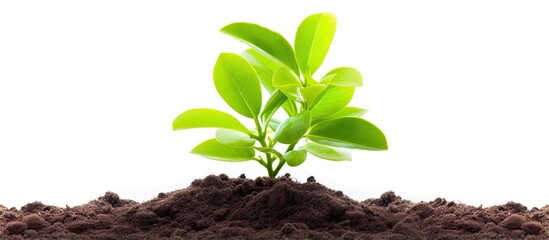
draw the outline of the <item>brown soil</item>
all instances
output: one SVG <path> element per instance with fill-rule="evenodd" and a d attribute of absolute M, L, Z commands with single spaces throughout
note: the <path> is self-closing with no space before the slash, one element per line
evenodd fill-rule
<path fill-rule="evenodd" d="M 311 177 L 303 184 L 286 177 L 274 179 L 267 178 L 247 179 L 243 176 L 232 180 L 223 174 L 219 176 L 209 176 L 204 179 L 195 180 L 190 187 L 169 193 L 160 193 L 157 198 L 140 204 L 134 201 L 121 199 L 117 194 L 109 192 L 95 200 L 81 206 L 61 208 L 36 202 L 25 205 L 20 210 L 6 208 L 0 205 L 0 239 L 198 239 L 390 239 L 549 239 L 549 207 L 528 209 L 521 204 L 510 202 L 504 205 L 486 208 L 469 206 L 439 198 L 429 202 L 414 203 L 402 199 L 391 192 L 384 193 L 380 198 L 359 202 L 349 198 L 340 191 L 331 190 L 318 183 Z"/>

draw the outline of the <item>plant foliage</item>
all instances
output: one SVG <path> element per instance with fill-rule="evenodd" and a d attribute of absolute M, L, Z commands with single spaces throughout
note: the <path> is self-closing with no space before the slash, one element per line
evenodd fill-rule
<path fill-rule="evenodd" d="M 340 67 L 333 69 L 317 80 L 314 76 L 326 57 L 336 31 L 336 17 L 330 13 L 318 13 L 307 17 L 298 27 L 293 47 L 282 35 L 267 28 L 255 24 L 241 22 L 230 24 L 222 28 L 222 32 L 247 44 L 250 48 L 239 55 L 232 53 L 221 53 L 215 63 L 213 78 L 216 90 L 226 103 L 237 113 L 253 121 L 255 127 L 247 128 L 236 117 L 221 111 L 205 108 L 188 110 L 176 117 L 173 123 L 173 130 L 197 128 L 218 128 L 215 137 L 199 144 L 190 152 L 207 158 L 222 161 L 237 162 L 255 160 L 266 168 L 269 176 L 274 177 L 285 164 L 293 167 L 301 165 L 310 153 L 319 158 L 334 161 L 351 161 L 351 152 L 346 149 L 381 150 L 389 149 L 383 131 L 360 117 L 367 111 L 361 108 L 348 106 L 356 89 L 364 84 L 360 71 L 350 67 Z M 282 108 L 287 119 L 278 119 L 274 117 Z M 262 98 L 261 86 L 270 94 L 267 98 Z"/>

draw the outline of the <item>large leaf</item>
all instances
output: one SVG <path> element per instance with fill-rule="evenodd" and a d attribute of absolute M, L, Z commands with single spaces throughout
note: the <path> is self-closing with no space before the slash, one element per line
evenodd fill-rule
<path fill-rule="evenodd" d="M 329 84 L 333 78 L 334 78 L 336 74 L 328 74 L 324 76 L 320 81 L 321 82 L 316 82 L 315 84 L 321 83 L 326 85 L 330 85 Z M 313 81 L 315 80 L 310 80 Z"/>
<path fill-rule="evenodd" d="M 255 150 L 251 147 L 243 148 L 233 147 L 223 144 L 219 143 L 216 139 L 210 139 L 200 144 L 193 149 L 191 153 L 199 155 L 210 159 L 224 161 L 234 162 L 238 162 L 250 160 L 254 159 L 255 155 Z"/>
<path fill-rule="evenodd" d="M 307 108 L 311 111 L 312 119 L 318 119 L 323 118 L 331 115 L 343 109 L 351 100 L 353 96 L 355 87 L 330 86 L 318 96 L 313 104 Z"/>
<path fill-rule="evenodd" d="M 335 15 L 328 13 L 318 13 L 320 14 L 315 14 L 308 17 L 301 23 L 297 31 L 295 39 L 295 46 L 297 62 L 302 72 L 306 73 L 308 76 L 312 76 L 316 70 L 320 67 L 326 56 L 335 33 L 336 27 L 336 20 Z"/>
<path fill-rule="evenodd" d="M 307 156 L 307 151 L 306 151 L 303 149 L 296 149 L 298 150 L 293 150 L 288 152 L 284 154 L 284 158 L 285 158 L 287 164 L 292 167 L 295 167 L 300 165 L 306 160 Z"/>
<path fill-rule="evenodd" d="M 308 110 L 304 110 L 304 111 L 293 117 L 291 117 L 283 121 L 278 127 L 275 132 L 275 139 L 279 142 L 289 144 L 293 143 L 299 140 L 307 131 L 310 125 L 311 121 L 311 115 Z"/>
<path fill-rule="evenodd" d="M 321 83 L 338 86 L 343 86 L 360 87 L 363 85 L 363 81 L 362 76 L 359 71 L 353 68 L 349 67 L 340 67 L 330 71 L 326 76 L 335 75 L 330 79 L 322 80 Z"/>
<path fill-rule="evenodd" d="M 253 65 L 260 78 L 262 84 L 269 93 L 272 93 L 275 89 L 272 84 L 272 77 L 275 71 L 277 71 L 282 65 L 263 55 L 257 51 L 253 49 L 248 49 L 241 54 L 247 61 Z"/>
<path fill-rule="evenodd" d="M 242 132 L 248 134 L 249 132 L 247 128 L 234 117 L 224 112 L 212 109 L 200 108 L 202 109 L 192 109 L 185 112 L 176 117 L 172 125 L 173 130 L 179 130 L 195 128 L 219 128 L 230 129 Z"/>
<path fill-rule="evenodd" d="M 286 67 L 280 64 L 265 56 L 253 49 L 248 49 L 242 53 L 242 56 L 253 65 L 263 86 L 269 93 L 273 93 L 276 89 L 273 85 L 273 80 L 272 82 L 274 72 L 275 72 L 282 67 Z M 288 115 L 289 116 L 293 116 L 297 114 L 297 107 L 293 101 L 286 101 L 282 106 Z"/>
<path fill-rule="evenodd" d="M 257 66 L 253 65 L 254 69 L 256 72 L 263 87 L 270 93 L 272 93 L 275 89 L 272 85 L 272 79 L 273 73 L 265 71 L 265 70 Z"/>
<path fill-rule="evenodd" d="M 352 156 L 350 152 L 348 150 L 340 148 L 336 148 L 327 146 L 312 142 L 308 142 L 304 147 L 307 151 L 308 152 L 320 158 L 328 160 L 337 161 L 348 161 L 352 160 Z"/>
<path fill-rule="evenodd" d="M 345 117 L 319 123 L 312 128 L 307 137 L 309 139 L 320 144 L 339 147 L 368 150 L 384 150 L 388 149 L 386 139 L 382 131 L 376 127 L 376 126 L 365 120 L 360 118 Z"/>
<path fill-rule="evenodd" d="M 345 117 L 360 117 L 365 113 L 368 111 L 365 109 L 360 108 L 356 107 L 347 106 L 342 109 L 334 114 L 331 115 L 325 118 L 319 119 L 314 119 L 311 125 L 315 125 L 319 122 L 323 121 L 328 120 Z"/>
<path fill-rule="evenodd" d="M 266 71 L 273 73 L 277 70 L 284 65 L 279 62 L 273 60 L 273 59 L 266 56 L 262 54 L 256 50 L 252 48 L 251 48 L 242 52 L 242 56 L 253 65 L 261 68 L 265 70 Z"/>
<path fill-rule="evenodd" d="M 240 147 L 238 148 L 246 147 L 250 147 L 254 145 L 256 141 L 253 139 L 248 135 L 237 131 L 226 129 L 218 129 L 216 132 L 215 139 L 220 143 L 234 147 Z"/>
<path fill-rule="evenodd" d="M 272 79 L 273 83 L 273 86 L 281 91 L 289 98 L 294 100 L 299 98 L 298 94 L 297 89 L 302 86 L 298 78 L 292 72 L 285 68 L 279 68 L 274 74 Z"/>
<path fill-rule="evenodd" d="M 251 118 L 256 118 L 260 112 L 262 103 L 261 96 L 261 89 L 258 77 L 252 66 L 243 58 L 237 54 L 229 53 L 221 53 L 214 68 L 214 80 L 215 86 L 219 94 L 231 108 L 242 115 Z"/>
<path fill-rule="evenodd" d="M 268 56 L 274 60 L 280 62 L 290 68 L 295 74 L 299 75 L 299 69 L 297 65 L 293 49 L 286 39 L 280 34 L 259 25 L 250 23 L 239 22 L 228 25 L 221 29 L 221 31 L 245 43 L 259 52 Z"/>
<path fill-rule="evenodd" d="M 368 110 L 357 107 L 347 106 L 348 107 L 344 107 L 343 109 L 336 113 L 327 117 L 326 120 L 334 119 L 338 118 L 347 117 L 360 117 L 367 112 L 367 111 Z"/>

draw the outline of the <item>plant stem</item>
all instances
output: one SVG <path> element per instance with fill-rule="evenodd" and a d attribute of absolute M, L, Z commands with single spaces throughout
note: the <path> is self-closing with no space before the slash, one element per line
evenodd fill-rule
<path fill-rule="evenodd" d="M 267 166 L 267 169 L 269 177 L 273 177 L 273 168 L 272 166 L 273 162 L 272 157 L 270 153 L 265 153 L 267 159 L 267 163 L 268 161 L 266 168 Z"/>
<path fill-rule="evenodd" d="M 254 120 L 258 134 L 259 135 L 257 139 L 260 143 L 262 147 L 268 147 L 265 140 L 267 135 L 265 130 L 265 133 L 257 117 L 254 117 Z M 269 177 L 277 176 L 276 175 L 273 171 L 273 162 L 271 154 L 267 153 L 265 153 L 266 159 L 266 163 L 262 161 L 257 161 L 262 165 L 267 168 L 268 173 Z M 265 129 L 269 126 L 267 124 Z"/>
<path fill-rule="evenodd" d="M 255 117 L 253 118 L 255 123 L 258 134 L 259 140 L 262 146 L 265 147 L 266 147 L 265 139 L 265 135 L 263 133 L 262 128 L 259 121 L 257 117 Z"/>
<path fill-rule="evenodd" d="M 263 160 L 262 159 L 261 157 L 253 159 L 265 167 L 267 167 L 267 163 Z"/>
<path fill-rule="evenodd" d="M 276 174 L 277 176 L 279 172 L 286 162 L 286 160 L 284 159 L 280 159 L 279 162 L 278 166 L 276 168 L 273 173 L 273 176 L 271 177 L 276 177 Z"/>
<path fill-rule="evenodd" d="M 278 175 L 279 172 L 284 165 L 285 165 L 286 161 L 286 160 L 282 158 L 278 160 L 280 161 L 279 162 L 276 168 L 273 173 L 274 173 L 274 176 Z M 297 140 L 296 142 L 288 146 L 286 153 L 293 150 L 296 145 L 298 142 Z"/>

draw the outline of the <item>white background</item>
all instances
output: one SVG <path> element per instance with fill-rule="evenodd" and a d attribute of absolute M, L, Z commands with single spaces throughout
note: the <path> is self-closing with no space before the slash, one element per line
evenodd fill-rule
<path fill-rule="evenodd" d="M 549 202 L 548 176 L 549 146 L 549 5 L 544 1 L 232 1 L 0 1 L 0 205 L 18 207 L 36 200 L 59 206 L 84 204 L 108 191 L 139 201 L 151 199 L 159 193 L 187 187 L 193 179 L 221 173 L 236 177 L 243 172 L 251 179 L 267 173 L 258 163 L 225 163 L 208 160 L 189 154 L 194 145 L 214 135 L 210 130 L 171 131 L 171 122 L 178 114 L 191 108 L 208 107 L 234 113 L 217 94 L 213 85 L 212 70 L 219 52 L 239 52 L 246 49 L 243 44 L 219 32 L 220 27 L 236 21 L 255 22 L 279 32 L 293 43 L 296 28 L 302 19 L 313 13 L 328 11 L 335 13 L 338 19 L 338 27 L 332 47 L 319 75 L 339 66 L 353 66 L 363 73 L 365 86 L 356 90 L 352 105 L 370 109 L 364 117 L 382 129 L 387 137 L 390 150 L 385 152 L 353 151 L 353 162 L 337 163 L 310 158 L 299 168 L 285 167 L 280 173 L 290 172 L 299 182 L 311 175 L 330 188 L 337 189 L 357 200 L 376 197 L 389 189 L 412 201 L 427 201 L 440 197 L 473 205 L 489 206 L 515 200 L 531 207 L 541 207 Z"/>

